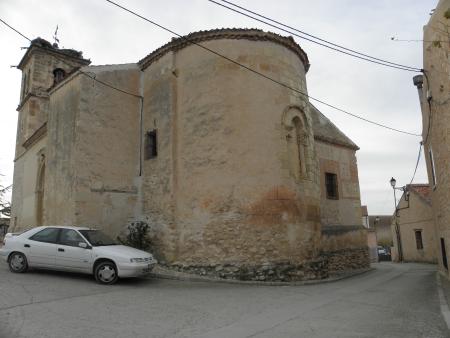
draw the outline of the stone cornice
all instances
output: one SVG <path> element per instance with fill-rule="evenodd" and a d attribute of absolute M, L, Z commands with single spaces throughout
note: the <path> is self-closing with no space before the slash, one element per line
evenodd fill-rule
<path fill-rule="evenodd" d="M 45 122 L 42 126 L 37 129 L 22 145 L 25 149 L 29 149 L 32 145 L 36 144 L 42 137 L 46 135 L 47 131 L 47 123 Z"/>
<path fill-rule="evenodd" d="M 194 43 L 200 43 L 205 41 L 225 39 L 243 39 L 253 41 L 270 41 L 281 45 L 293 51 L 301 60 L 305 68 L 305 72 L 307 72 L 310 65 L 307 55 L 295 41 L 292 37 L 286 37 L 271 32 L 267 32 L 257 29 L 240 29 L 234 28 L 224 29 L 219 29 L 204 31 L 193 32 L 183 37 L 175 38 L 170 42 L 157 49 L 138 62 L 142 71 L 154 62 L 169 52 L 176 51 Z"/>
<path fill-rule="evenodd" d="M 328 138 L 323 136 L 315 135 L 314 134 L 314 139 L 318 141 L 319 141 L 333 145 L 335 145 L 350 149 L 354 150 L 356 151 L 361 149 L 358 146 L 349 144 L 342 142 L 339 141 L 332 138 Z"/>
<path fill-rule="evenodd" d="M 49 99 L 49 96 L 45 94 L 38 94 L 30 92 L 26 94 L 26 95 L 21 101 L 16 109 L 18 111 L 20 111 L 26 103 L 30 97 L 36 97 L 45 99 Z"/>

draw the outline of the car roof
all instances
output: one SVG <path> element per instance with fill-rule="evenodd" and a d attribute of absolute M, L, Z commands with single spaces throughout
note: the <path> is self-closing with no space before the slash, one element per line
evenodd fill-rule
<path fill-rule="evenodd" d="M 42 226 L 34 228 L 36 229 L 55 228 L 67 229 L 78 230 L 91 230 L 91 228 L 87 227 L 70 226 L 62 225 L 50 225 L 46 226 Z"/>

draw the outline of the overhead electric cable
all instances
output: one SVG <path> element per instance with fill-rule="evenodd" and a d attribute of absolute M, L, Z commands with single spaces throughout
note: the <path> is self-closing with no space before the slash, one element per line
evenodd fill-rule
<path fill-rule="evenodd" d="M 106 0 L 108 2 L 140 18 L 152 24 L 197 46 L 214 54 L 255 74 L 293 91 L 302 95 L 308 98 L 331 108 L 361 120 L 378 126 L 386 129 L 413 136 L 421 136 L 421 135 L 397 129 L 365 118 L 347 111 L 315 98 L 307 94 L 288 85 L 274 79 L 234 60 L 185 37 L 159 24 L 112 1 Z M 105 82 L 99 80 L 87 73 L 80 70 L 77 71 L 104 85 L 129 95 L 142 99 L 142 96 L 130 93 L 113 86 Z M 4 24 L 14 31 L 30 41 L 32 41 L 18 31 L 0 19 Z"/>
<path fill-rule="evenodd" d="M 3 20 L 0 17 L 0 21 L 8 27 L 26 39 L 31 42 L 32 40 L 14 28 L 7 23 Z"/>
<path fill-rule="evenodd" d="M 419 151 L 416 164 L 413 175 L 409 184 L 411 185 L 415 177 L 418 167 L 421 155 L 422 147 L 423 145 L 421 141 L 420 144 Z"/>
<path fill-rule="evenodd" d="M 272 27 L 293 35 L 326 48 L 360 59 L 370 62 L 389 67 L 412 72 L 421 72 L 421 68 L 407 66 L 371 56 L 343 46 L 331 42 L 295 28 L 250 10 L 226 0 L 219 0 L 237 8 L 230 7 L 222 3 L 220 3 L 214 0 L 206 0 L 208 1 L 222 7 Z M 268 22 L 248 14 L 250 13 L 266 20 L 271 21 Z M 292 32 L 291 30 L 295 31 L 307 36 L 310 38 Z M 284 28 L 275 25 L 269 22 L 275 23 L 284 27 Z M 241 9 L 247 12 L 245 13 L 235 8 Z M 291 29 L 289 30 L 285 29 L 285 28 Z M 309 39 L 311 38 L 315 39 L 316 40 Z"/>
<path fill-rule="evenodd" d="M 251 68 L 232 59 L 213 50 L 182 35 L 135 12 L 113 1 L 109 0 L 104 0 L 115 6 L 133 15 L 158 27 L 184 40 L 205 50 L 230 62 L 239 66 L 244 69 L 284 87 L 304 96 L 310 99 L 320 103 L 333 109 L 341 112 L 369 123 L 397 132 L 414 136 L 421 136 L 417 134 L 401 130 L 376 122 L 357 115 L 313 97 L 305 93 L 286 84 L 272 78 Z"/>
<path fill-rule="evenodd" d="M 90 74 L 81 70 L 82 69 L 78 69 L 77 71 L 84 75 L 101 84 L 108 87 L 120 92 L 142 99 L 142 96 L 135 94 L 131 93 L 116 87 L 103 81 L 98 79 Z M 32 40 L 10 25 L 0 18 L 0 22 L 4 24 L 9 28 L 29 41 L 32 42 Z M 53 56 L 66 64 L 72 67 L 73 67 L 73 65 L 69 63 L 64 59 L 56 55 Z"/>

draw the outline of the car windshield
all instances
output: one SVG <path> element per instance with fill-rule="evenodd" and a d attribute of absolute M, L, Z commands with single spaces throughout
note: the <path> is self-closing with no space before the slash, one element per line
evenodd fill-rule
<path fill-rule="evenodd" d="M 96 246 L 117 245 L 119 244 L 115 242 L 115 241 L 108 236 L 102 232 L 98 230 L 80 230 L 80 233 L 89 241 L 91 245 Z"/>

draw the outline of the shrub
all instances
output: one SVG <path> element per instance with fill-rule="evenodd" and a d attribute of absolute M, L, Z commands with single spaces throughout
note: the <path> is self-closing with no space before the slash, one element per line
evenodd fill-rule
<path fill-rule="evenodd" d="M 127 226 L 126 236 L 118 236 L 117 239 L 120 243 L 129 246 L 142 250 L 147 250 L 151 248 L 151 242 L 149 238 L 149 232 L 150 228 L 149 224 L 143 221 L 130 222 Z"/>

